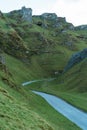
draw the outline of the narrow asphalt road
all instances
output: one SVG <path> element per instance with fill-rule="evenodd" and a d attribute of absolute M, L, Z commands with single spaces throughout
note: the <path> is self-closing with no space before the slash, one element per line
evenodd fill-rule
<path fill-rule="evenodd" d="M 80 110 L 69 104 L 63 100 L 55 96 L 48 94 L 42 92 L 32 91 L 34 93 L 41 96 L 42 97 L 56 110 L 67 118 L 81 128 L 83 129 L 81 130 L 87 130 L 87 113 L 84 112 Z M 26 86 L 26 85 L 34 83 L 35 82 L 42 81 L 46 80 L 44 81 L 51 81 L 55 79 L 56 78 L 51 78 L 49 79 L 35 80 L 23 83 L 22 82 L 22 86 Z"/>
<path fill-rule="evenodd" d="M 74 107 L 61 99 L 55 96 L 49 94 L 43 93 L 42 92 L 32 91 L 34 93 L 41 96 L 42 97 L 55 109 L 71 121 L 81 128 L 83 129 L 81 130 L 87 130 L 87 113 L 85 113 Z"/>
<path fill-rule="evenodd" d="M 31 84 L 35 82 L 46 81 L 50 82 L 51 81 L 57 78 L 48 78 L 50 79 L 45 79 L 35 80 L 29 81 L 22 83 L 22 86 L 25 86 Z"/>

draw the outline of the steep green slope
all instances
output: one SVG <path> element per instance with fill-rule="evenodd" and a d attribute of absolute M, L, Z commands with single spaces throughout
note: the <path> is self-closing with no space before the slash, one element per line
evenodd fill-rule
<path fill-rule="evenodd" d="M 34 79 L 38 78 L 37 71 L 35 74 L 31 68 L 27 68 L 25 64 L 18 60 L 10 56 L 6 55 L 7 64 L 6 62 L 6 64 L 8 69 L 10 69 L 11 77 L 8 74 L 8 78 L 9 82 L 11 80 L 16 83 L 16 86 L 10 86 L 10 83 L 8 86 L 6 82 L 0 81 L 0 129 L 4 130 L 8 129 L 21 130 L 21 129 L 25 130 L 60 130 L 64 129 L 65 130 L 69 129 L 73 130 L 74 129 L 79 130 L 79 128 L 77 127 L 72 123 L 52 108 L 41 98 L 32 93 L 28 88 L 29 87 L 23 87 L 22 88 L 21 83 L 25 81 Z M 0 70 L 0 78 L 5 75 L 6 77 L 6 74 Z M 45 105 L 45 109 L 44 107 Z"/>
<path fill-rule="evenodd" d="M 1 98 L 0 105 L 0 118 L 3 120 L 0 120 L 0 129 L 4 130 L 8 129 L 39 130 L 75 130 L 79 129 L 72 123 L 58 113 L 46 103 L 43 99 L 35 95 L 28 89 L 32 89 L 42 91 L 53 94 L 59 96 L 74 105 L 86 111 L 87 111 L 86 98 L 87 100 L 87 90 L 86 83 L 87 85 L 86 76 L 86 69 L 87 63 L 86 59 L 80 63 L 79 63 L 64 73 L 62 73 L 71 55 L 87 47 L 87 30 L 80 30 L 76 28 L 70 23 L 66 22 L 65 18 L 57 17 L 57 15 L 53 13 L 46 13 L 39 16 L 32 16 L 32 22 L 29 22 L 21 18 L 19 11 L 13 11 L 10 16 L 10 13 L 6 14 L 2 14 L 0 17 L 0 46 L 4 56 L 5 56 L 5 64 L 2 63 L 0 58 L 0 100 Z M 51 77 L 56 77 L 57 79 L 53 81 L 49 82 L 43 81 L 44 82 L 35 83 L 29 86 L 22 88 L 21 84 L 26 81 L 47 78 Z M 0 54 L 1 57 L 1 51 Z"/>
<path fill-rule="evenodd" d="M 12 89 L 7 86 L 6 86 L 2 83 L 0 83 L 0 86 L 4 86 L 2 87 L 0 87 L 0 101 L 1 99 L 0 104 L 0 129 L 3 130 L 9 129 L 18 130 L 22 130 L 20 129 L 26 130 L 24 129 L 29 130 L 39 130 L 43 129 L 45 130 L 45 129 L 49 130 L 47 129 L 53 130 L 51 126 L 46 122 L 48 121 L 46 121 L 35 112 L 32 109 L 29 104 L 27 99 L 19 92 L 17 92 L 17 90 Z"/>
<path fill-rule="evenodd" d="M 50 93 L 62 98 L 71 104 L 72 104 L 77 107 L 87 112 L 87 103 L 86 105 L 87 99 L 87 77 L 86 79 L 87 75 L 87 58 L 85 59 L 81 62 L 77 64 L 66 72 L 62 74 L 59 76 L 58 77 L 58 78 L 53 81 L 49 82 L 41 82 L 43 83 L 39 82 L 38 84 L 33 84 L 33 86 L 27 86 L 31 89 L 32 89 L 45 92 L 48 93 Z"/>
<path fill-rule="evenodd" d="M 39 15 L 41 16 L 33 16 L 32 19 L 33 19 L 31 23 L 25 20 L 25 21 L 20 18 L 22 17 L 19 17 L 17 10 L 16 12 L 12 12 L 12 14 L 11 15 L 7 15 L 7 18 L 10 24 L 19 35 L 22 39 L 29 50 L 28 53 L 29 59 L 32 66 L 32 59 L 35 59 L 42 69 L 48 73 L 49 75 L 54 76 L 55 74 L 55 72 L 62 72 L 69 59 L 71 55 L 77 51 L 82 50 L 82 49 L 87 47 L 87 43 L 86 45 L 87 39 L 83 37 L 85 36 L 81 37 L 82 33 L 80 31 L 76 30 L 72 24 L 66 22 L 66 19 L 64 18 L 57 17 L 55 13 L 51 14 L 50 13 Z M 86 32 L 85 33 L 86 35 Z"/>
<path fill-rule="evenodd" d="M 11 55 L 13 55 L 13 56 L 18 58 L 22 60 L 26 60 L 26 58 L 28 55 L 27 53 L 26 55 L 26 51 L 28 51 L 28 49 L 24 43 L 24 41 L 22 39 L 12 27 L 8 25 L 8 23 L 4 17 L 4 19 L 0 18 L 0 27 L 1 25 L 0 34 L 0 46 L 2 50 Z M 28 61 L 28 58 L 27 59 Z"/>

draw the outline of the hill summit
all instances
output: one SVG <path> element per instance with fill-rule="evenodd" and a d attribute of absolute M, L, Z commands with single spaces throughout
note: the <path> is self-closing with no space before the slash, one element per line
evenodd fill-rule
<path fill-rule="evenodd" d="M 28 64 L 34 64 L 33 61 L 33 57 L 35 61 L 35 65 L 37 63 L 41 68 L 43 70 L 48 74 L 46 75 L 54 75 L 56 71 L 57 72 L 62 72 L 64 68 L 67 63 L 69 58 L 70 58 L 71 54 L 75 53 L 80 50 L 86 48 L 86 44 L 87 38 L 85 31 L 87 30 L 83 30 L 84 31 L 84 36 L 83 33 L 80 31 L 82 31 L 73 26 L 73 24 L 67 22 L 65 17 L 59 17 L 54 13 L 44 13 L 41 15 L 32 15 L 32 9 L 30 8 L 22 7 L 21 9 L 12 11 L 8 13 L 4 14 L 1 11 L 1 16 L 0 26 L 1 30 L 0 33 L 0 37 L 1 47 L 4 52 L 13 56 L 19 59 L 25 63 Z"/>
<path fill-rule="evenodd" d="M 18 18 L 19 17 L 25 21 L 32 22 L 32 9 L 31 8 L 27 8 L 24 6 L 19 10 L 17 10 L 9 12 L 9 16 L 13 17 L 12 16 L 14 17 L 15 14 Z"/>

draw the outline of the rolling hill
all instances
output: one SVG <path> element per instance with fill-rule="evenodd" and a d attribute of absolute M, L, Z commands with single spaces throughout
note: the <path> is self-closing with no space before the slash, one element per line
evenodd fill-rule
<path fill-rule="evenodd" d="M 86 50 L 87 46 L 87 25 L 83 25 L 78 27 L 74 27 L 72 23 L 68 23 L 65 18 L 59 17 L 54 13 L 44 13 L 41 15 L 36 16 L 32 16 L 32 9 L 24 7 L 22 9 L 13 11 L 8 13 L 4 13 L 0 12 L 0 100 L 0 119 L 2 119 L 0 122 L 0 129 L 3 130 L 11 129 L 14 130 L 68 130 L 66 129 L 75 130 L 80 129 L 76 125 L 72 123 L 60 114 L 58 113 L 52 108 L 41 98 L 35 95 L 31 91 L 31 89 L 42 91 L 56 95 L 64 99 L 68 102 L 83 110 L 87 111 L 87 107 L 86 103 L 87 97 L 87 82 L 86 78 L 87 72 L 86 68 L 87 64 L 87 54 Z M 22 87 L 22 83 L 27 81 L 46 78 L 53 78 L 57 78 L 50 82 L 45 81 L 38 83 L 31 84 L 31 85 L 26 87 Z"/>

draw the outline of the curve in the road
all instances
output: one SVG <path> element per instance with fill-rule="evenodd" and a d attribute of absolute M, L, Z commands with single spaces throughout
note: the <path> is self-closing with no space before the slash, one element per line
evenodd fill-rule
<path fill-rule="evenodd" d="M 87 113 L 85 113 L 79 110 L 66 102 L 59 98 L 55 96 L 48 94 L 40 92 L 35 91 L 31 91 L 34 93 L 41 96 L 42 97 L 55 109 L 63 115 L 74 123 L 78 126 L 84 130 L 87 130 Z"/>
<path fill-rule="evenodd" d="M 46 81 L 50 82 L 51 81 L 57 78 L 50 78 L 48 79 L 42 79 L 29 81 L 22 83 L 22 86 L 25 86 L 31 84 L 35 82 Z"/>

